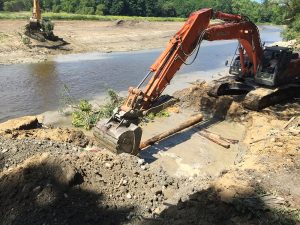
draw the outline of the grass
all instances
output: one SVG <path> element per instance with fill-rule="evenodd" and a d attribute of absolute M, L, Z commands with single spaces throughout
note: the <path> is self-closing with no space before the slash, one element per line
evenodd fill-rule
<path fill-rule="evenodd" d="M 186 18 L 166 17 L 148 17 L 126 16 L 115 16 L 107 15 L 109 16 L 95 15 L 83 15 L 79 14 L 63 13 L 65 12 L 58 13 L 46 12 L 42 15 L 52 20 L 84 20 L 105 21 L 125 20 L 134 21 L 140 21 L 161 22 L 169 21 L 176 22 L 181 22 L 186 21 Z M 19 19 L 26 19 L 30 18 L 31 14 L 31 12 L 0 12 L 0 19 L 10 19 L 14 20 Z"/>

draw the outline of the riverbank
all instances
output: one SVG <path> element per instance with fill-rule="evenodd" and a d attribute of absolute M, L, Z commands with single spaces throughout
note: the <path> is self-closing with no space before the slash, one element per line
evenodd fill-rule
<path fill-rule="evenodd" d="M 300 133 L 299 103 L 295 101 L 267 108 L 260 112 L 253 112 L 244 108 L 237 102 L 228 101 L 230 97 L 215 99 L 207 95 L 208 83 L 198 82 L 173 94 L 179 99 L 175 109 L 169 109 L 170 117 L 157 118 L 153 121 L 143 125 L 144 139 L 166 130 L 195 114 L 213 115 L 215 117 L 205 116 L 204 123 L 179 133 L 144 150 L 139 157 L 111 154 L 93 140 L 93 137 L 72 129 L 56 128 L 48 128 L 37 122 L 41 118 L 29 117 L 0 124 L 0 198 L 2 205 L 0 212 L 1 224 L 33 224 L 37 223 L 60 224 L 145 224 L 149 225 L 162 224 L 222 224 L 244 225 L 257 224 L 295 225 L 300 222 L 300 188 L 299 170 L 300 160 L 299 137 Z M 204 129 L 233 141 L 228 148 L 224 148 L 198 134 Z"/>
<path fill-rule="evenodd" d="M 164 48 L 167 44 L 169 40 L 182 26 L 183 22 L 153 22 L 136 20 L 100 21 L 54 21 L 55 25 L 55 34 L 70 44 L 56 49 L 42 47 L 41 43 L 37 43 L 33 39 L 31 44 L 25 45 L 22 41 L 21 35 L 23 31 L 24 27 L 27 22 L 26 20 L 1 20 L 0 27 L 0 64 L 32 63 L 45 61 L 53 56 L 58 55 L 91 52 L 106 52 L 129 51 Z"/>

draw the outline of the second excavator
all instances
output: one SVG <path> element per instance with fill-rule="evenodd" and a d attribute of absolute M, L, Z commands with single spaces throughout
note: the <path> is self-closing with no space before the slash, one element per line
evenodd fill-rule
<path fill-rule="evenodd" d="M 25 30 L 24 34 L 29 37 L 38 41 L 43 42 L 48 41 L 46 40 L 55 41 L 61 41 L 63 40 L 54 35 L 53 31 L 54 29 L 54 25 L 50 20 L 46 18 L 42 18 L 41 8 L 40 5 L 40 1 L 38 0 L 33 0 L 33 4 L 32 15 L 30 19 L 28 24 L 25 26 Z"/>
<path fill-rule="evenodd" d="M 145 112 L 155 104 L 165 89 L 182 65 L 187 63 L 188 57 L 194 54 L 196 59 L 202 40 L 212 41 L 223 40 L 238 40 L 239 45 L 237 49 L 238 55 L 231 63 L 229 72 L 239 81 L 231 87 L 231 83 L 220 83 L 214 93 L 216 95 L 221 95 L 226 93 L 230 88 L 238 86 L 246 86 L 250 95 L 254 102 L 250 103 L 256 110 L 270 102 L 275 103 L 282 99 L 282 92 L 286 97 L 288 92 L 292 95 L 294 90 L 299 90 L 300 72 L 300 59 L 298 53 L 293 53 L 290 49 L 276 46 L 264 48 L 261 42 L 259 31 L 256 25 L 247 18 L 240 15 L 235 15 L 219 12 L 215 12 L 210 8 L 205 8 L 191 14 L 187 21 L 179 31 L 173 36 L 164 52 L 158 58 L 150 68 L 149 72 L 139 84 L 136 88 L 129 88 L 129 93 L 127 98 L 122 106 L 115 109 L 113 116 L 108 120 L 102 121 L 98 123 L 94 130 L 94 134 L 98 140 L 109 149 L 117 153 L 122 153 L 137 154 L 139 151 L 139 147 L 142 135 L 142 130 L 138 125 L 140 119 L 144 116 Z M 261 96 L 257 94 L 261 88 L 268 90 L 265 95 Z M 209 24 L 212 18 L 222 20 L 221 23 Z M 147 80 L 148 82 L 146 86 L 142 91 L 141 87 Z"/>

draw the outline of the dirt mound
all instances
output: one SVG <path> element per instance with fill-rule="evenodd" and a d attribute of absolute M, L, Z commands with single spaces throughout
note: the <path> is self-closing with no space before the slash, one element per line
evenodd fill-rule
<path fill-rule="evenodd" d="M 159 213 L 165 208 L 163 204 L 171 199 L 175 200 L 180 188 L 186 186 L 192 188 L 191 181 L 187 179 L 180 180 L 167 176 L 163 170 L 159 168 L 151 167 L 142 160 L 136 157 L 128 155 L 117 156 L 104 152 L 89 152 L 62 154 L 58 152 L 53 152 L 30 158 L 18 166 L 5 171 L 0 174 L 0 195 L 1 207 L 0 216 L 4 219 L 1 224 L 35 224 L 39 223 L 52 224 L 103 224 L 112 224 L 133 219 L 142 220 L 148 217 L 152 217 L 155 213 Z"/>
<path fill-rule="evenodd" d="M 231 96 L 222 96 L 217 98 L 209 96 L 208 93 L 215 84 L 203 82 L 198 82 L 194 84 L 189 88 L 184 89 L 176 92 L 172 95 L 180 100 L 179 105 L 183 108 L 192 108 L 198 111 L 204 112 L 208 116 L 212 116 L 221 119 L 228 118 L 235 119 L 239 119 L 241 115 L 248 113 L 242 106 L 239 102 L 239 99 Z"/>
<path fill-rule="evenodd" d="M 43 127 L 43 124 L 39 122 L 38 118 L 34 116 L 28 116 L 26 117 L 16 118 L 0 124 L 0 135 L 6 138 L 11 139 L 9 138 L 16 139 L 21 139 L 32 138 L 38 140 L 51 140 L 57 142 L 61 142 L 72 143 L 76 145 L 81 147 L 85 147 L 91 142 L 89 138 L 87 138 L 83 132 L 79 130 L 70 129 L 64 128 L 47 128 Z"/>
<path fill-rule="evenodd" d="M 224 202 L 221 198 L 220 192 L 213 187 L 210 187 L 194 194 L 190 195 L 188 199 L 184 201 L 180 201 L 177 205 L 172 206 L 166 210 L 162 212 L 161 216 L 156 220 L 142 224 L 151 225 L 180 225 L 184 224 L 199 225 L 197 224 L 206 225 L 216 224 L 225 225 L 268 225 L 272 224 L 276 225 L 291 224 L 295 224 L 293 217 L 297 217 L 297 214 L 290 213 L 283 211 L 272 210 L 271 205 L 274 205 L 274 202 L 281 202 L 277 198 L 271 195 L 263 195 L 255 192 L 244 194 L 244 196 L 237 196 L 232 199 L 231 202 Z"/>
<path fill-rule="evenodd" d="M 25 116 L 27 117 L 23 117 L 6 121 L 6 122 L 0 124 L 0 134 L 4 132 L 8 133 L 12 131 L 20 130 L 24 130 L 33 129 L 39 127 L 40 127 L 40 125 L 37 117 L 33 116 Z"/>
<path fill-rule="evenodd" d="M 82 131 L 69 129 L 65 128 L 49 128 L 45 129 L 39 129 L 21 130 L 17 130 L 9 132 L 6 132 L 5 137 L 10 138 L 24 139 L 25 138 L 33 138 L 37 140 L 51 140 L 57 142 L 61 142 L 72 143 L 81 147 L 85 147 L 89 144 L 90 140 L 85 135 Z"/>
<path fill-rule="evenodd" d="M 18 164 L 31 157 L 35 155 L 40 155 L 46 152 L 53 154 L 69 154 L 79 152 L 84 150 L 82 148 L 71 143 L 63 142 L 57 142 L 49 140 L 41 140 L 30 138 L 17 139 L 13 139 L 7 138 L 0 136 L 0 170 L 6 170 L 11 167 L 17 166 Z"/>
<path fill-rule="evenodd" d="M 125 20 L 119 19 L 121 20 L 117 20 L 115 23 L 115 26 L 122 27 L 122 26 L 127 27 L 135 26 L 139 24 L 143 24 L 147 22 L 140 21 L 130 20 Z"/>

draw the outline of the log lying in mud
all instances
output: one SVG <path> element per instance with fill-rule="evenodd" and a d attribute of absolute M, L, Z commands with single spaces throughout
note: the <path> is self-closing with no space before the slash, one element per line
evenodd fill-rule
<path fill-rule="evenodd" d="M 229 147 L 230 149 L 230 142 L 223 139 L 223 138 L 216 134 L 214 134 L 205 130 L 201 131 L 199 131 L 198 134 L 217 144 L 223 147 L 228 149 Z"/>
<path fill-rule="evenodd" d="M 140 149 L 143 149 L 156 143 L 157 142 L 162 140 L 183 130 L 188 128 L 202 121 L 203 120 L 203 116 L 200 114 L 196 116 L 195 116 L 181 124 L 173 129 L 155 136 L 147 140 L 140 145 Z"/>

